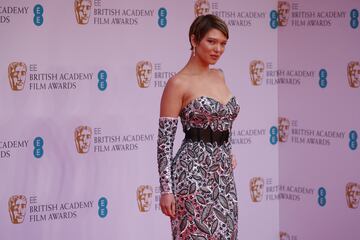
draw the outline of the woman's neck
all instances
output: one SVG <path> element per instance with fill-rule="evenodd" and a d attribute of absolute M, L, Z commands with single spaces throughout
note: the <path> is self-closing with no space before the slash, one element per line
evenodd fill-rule
<path fill-rule="evenodd" d="M 201 75 L 209 72 L 209 64 L 205 63 L 195 56 L 190 56 L 190 58 L 186 65 L 185 64 L 184 70 L 186 70 L 189 74 L 196 75 Z"/>

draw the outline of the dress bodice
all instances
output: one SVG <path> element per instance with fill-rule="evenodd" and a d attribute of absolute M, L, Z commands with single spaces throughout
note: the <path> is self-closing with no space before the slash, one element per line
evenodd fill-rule
<path fill-rule="evenodd" d="M 205 96 L 201 96 L 192 100 L 181 110 L 180 115 L 181 120 L 183 128 L 187 130 L 191 128 L 203 128 L 205 129 L 209 127 L 214 131 L 220 131 L 231 130 L 232 124 L 234 120 L 237 116 L 239 112 L 240 108 L 236 100 L 235 96 L 231 97 L 227 103 L 223 104 L 217 100 L 210 97 Z"/>

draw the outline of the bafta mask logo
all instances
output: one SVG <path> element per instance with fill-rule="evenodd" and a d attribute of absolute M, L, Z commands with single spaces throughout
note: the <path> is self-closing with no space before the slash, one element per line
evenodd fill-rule
<path fill-rule="evenodd" d="M 252 177 L 254 178 L 250 179 L 250 183 L 249 183 L 251 199 L 254 202 L 261 202 L 262 200 L 264 185 L 264 179 L 260 177 Z"/>
<path fill-rule="evenodd" d="M 288 140 L 289 134 L 290 121 L 287 118 L 283 117 L 279 117 L 278 119 L 278 123 L 279 139 L 280 142 L 286 142 Z"/>
<path fill-rule="evenodd" d="M 354 88 L 358 88 L 360 85 L 360 63 L 357 61 L 352 61 L 348 64 L 347 68 L 347 72 L 348 80 L 350 87 Z"/>
<path fill-rule="evenodd" d="M 209 14 L 210 12 L 210 5 L 208 0 L 196 0 L 194 5 L 194 9 L 195 17 L 196 17 Z"/>
<path fill-rule="evenodd" d="M 289 18 L 290 9 L 290 5 L 289 2 L 285 1 L 278 1 L 278 26 L 286 26 L 288 22 Z"/>
<path fill-rule="evenodd" d="M 90 0 L 75 0 L 74 3 L 74 7 L 76 19 L 78 24 L 84 25 L 88 23 L 89 22 L 92 4 L 92 1 Z"/>
<path fill-rule="evenodd" d="M 254 60 L 250 62 L 249 68 L 250 76 L 252 85 L 257 86 L 261 85 L 263 80 L 265 66 L 263 62 L 259 60 Z"/>
<path fill-rule="evenodd" d="M 9 198 L 8 204 L 8 208 L 10 216 L 11 222 L 14 224 L 19 224 L 23 222 L 25 218 L 26 212 L 27 200 L 25 196 L 23 195 L 14 195 Z"/>
<path fill-rule="evenodd" d="M 354 209 L 358 208 L 360 200 L 360 184 L 349 182 L 346 186 L 346 194 L 345 192 L 348 207 L 352 209 Z"/>
<path fill-rule="evenodd" d="M 146 88 L 150 86 L 152 74 L 152 66 L 151 62 L 147 61 L 141 61 L 137 63 L 136 68 L 137 81 L 140 88 Z"/>
<path fill-rule="evenodd" d="M 290 240 L 290 235 L 288 233 L 280 231 L 280 235 L 279 233 L 280 237 L 280 240 Z"/>
<path fill-rule="evenodd" d="M 90 127 L 86 126 L 80 126 L 75 129 L 74 135 L 77 152 L 82 154 L 88 152 L 90 148 L 92 136 L 92 130 Z"/>
<path fill-rule="evenodd" d="M 26 79 L 27 67 L 25 63 L 21 62 L 13 62 L 9 64 L 8 69 L 8 77 L 10 85 L 12 90 L 16 91 L 20 91 L 24 89 Z"/>
<path fill-rule="evenodd" d="M 153 189 L 152 186 L 148 185 L 142 185 L 137 188 L 137 199 L 138 207 L 140 212 L 147 212 L 150 210 L 152 202 Z"/>

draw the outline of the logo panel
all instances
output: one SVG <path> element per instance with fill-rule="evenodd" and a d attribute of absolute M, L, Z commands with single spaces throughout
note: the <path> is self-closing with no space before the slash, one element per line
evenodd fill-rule
<path fill-rule="evenodd" d="M 10 216 L 11 222 L 14 224 L 18 224 L 23 223 L 24 219 L 25 219 L 27 204 L 27 200 L 25 196 L 23 195 L 14 195 L 10 197 L 8 203 L 8 209 Z"/>
<path fill-rule="evenodd" d="M 303 3 L 292 1 L 278 1 L 277 11 L 273 10 L 270 16 L 270 26 L 274 29 L 278 27 L 300 27 L 304 28 L 311 27 L 331 27 L 341 19 L 345 19 L 347 16 L 351 16 L 351 27 L 355 29 L 358 25 L 357 18 L 354 17 L 355 13 L 351 15 L 354 11 L 350 11 L 342 9 L 326 9 L 306 10 L 301 7 Z M 273 20 L 277 18 L 277 23 Z"/>
<path fill-rule="evenodd" d="M 265 61 L 258 59 L 256 59 L 249 62 L 249 71 L 250 81 L 253 86 L 260 86 L 264 84 L 272 86 L 281 85 L 295 85 L 293 86 L 300 85 L 306 81 L 314 82 L 316 78 L 316 70 L 296 68 L 288 69 L 275 69 L 272 61 Z M 326 76 L 321 76 L 319 78 L 326 81 Z M 322 69 L 319 70 L 319 74 L 327 70 Z"/>
<path fill-rule="evenodd" d="M 278 26 L 286 26 L 288 24 L 290 12 L 290 3 L 286 1 L 278 1 Z"/>
<path fill-rule="evenodd" d="M 278 120 L 278 126 L 279 142 L 287 142 L 289 136 L 290 120 L 285 117 L 279 117 Z"/>
<path fill-rule="evenodd" d="M 359 61 L 352 61 L 348 63 L 347 68 L 347 74 L 349 86 L 352 88 L 359 88 L 360 84 L 360 65 Z"/>
<path fill-rule="evenodd" d="M 345 140 L 345 131 L 341 130 L 328 129 L 308 128 L 300 126 L 299 121 L 297 120 L 291 120 L 286 117 L 278 117 L 278 126 L 279 142 L 283 143 L 288 142 L 289 139 L 291 143 L 299 144 L 318 145 L 325 146 L 329 146 L 337 140 Z"/>
<path fill-rule="evenodd" d="M 85 84 L 86 81 L 90 81 L 94 78 L 95 74 L 91 72 L 45 72 L 39 71 L 39 65 L 34 63 L 26 64 L 20 60 L 15 62 L 11 62 L 8 66 L 8 80 L 10 87 L 13 91 L 21 91 L 25 89 L 32 91 L 63 91 L 74 90 L 78 88 L 81 84 Z M 101 77 L 105 76 L 106 72 L 103 70 L 99 72 Z M 106 79 L 99 78 L 99 82 L 106 84 Z M 106 86 L 105 88 L 100 90 L 105 90 Z"/>
<path fill-rule="evenodd" d="M 77 152 L 82 154 L 85 153 L 89 152 L 90 146 L 91 146 L 92 136 L 92 129 L 88 126 L 80 126 L 76 128 L 74 132 L 74 138 L 77 151 Z"/>
<path fill-rule="evenodd" d="M 75 15 L 77 23 L 83 25 L 88 24 L 90 18 L 92 5 L 92 1 L 90 0 L 75 0 L 74 3 L 74 7 Z"/>
<path fill-rule="evenodd" d="M 19 91 L 23 90 L 25 85 L 26 79 L 27 70 L 27 66 L 25 63 L 21 62 L 13 62 L 8 65 L 8 78 L 10 85 L 11 89 L 15 91 Z"/>
<path fill-rule="evenodd" d="M 252 202 L 261 202 L 262 200 L 264 189 L 265 184 L 264 183 L 264 179 L 261 177 L 254 177 L 250 179 L 249 188 L 250 186 L 250 194 Z"/>
<path fill-rule="evenodd" d="M 266 11 L 260 11 L 257 9 L 243 9 L 242 7 L 238 9 L 234 9 L 234 5 L 226 7 L 222 6 L 228 4 L 216 1 L 200 0 L 195 0 L 194 5 L 194 13 L 195 17 L 210 14 L 216 15 L 225 21 L 229 27 L 251 27 L 260 21 L 265 20 L 266 16 Z"/>
<path fill-rule="evenodd" d="M 264 74 L 265 66 L 263 61 L 259 60 L 253 60 L 252 62 L 251 60 L 249 67 L 250 77 L 252 85 L 256 86 L 261 85 L 264 78 Z"/>
<path fill-rule="evenodd" d="M 167 80 L 176 74 L 176 72 L 172 71 L 167 71 L 167 69 L 164 70 L 163 64 L 161 62 L 157 62 L 153 63 L 151 61 L 147 60 L 142 60 L 136 63 L 136 74 L 137 84 L 139 88 L 147 88 L 151 87 L 158 88 L 162 88 L 166 86 Z"/>
<path fill-rule="evenodd" d="M 138 85 L 141 88 L 147 88 L 150 86 L 151 82 L 153 67 L 151 62 L 143 60 L 144 61 L 139 61 L 136 65 L 136 73 Z"/>
<path fill-rule="evenodd" d="M 360 199 L 360 184 L 352 182 L 350 182 L 346 184 L 346 190 L 345 192 L 346 200 L 348 208 L 353 209 L 357 209 L 359 205 Z"/>
<path fill-rule="evenodd" d="M 306 195 L 314 195 L 315 191 L 314 187 L 309 187 L 298 185 L 273 184 L 273 178 L 265 178 L 257 176 L 250 179 L 249 184 L 250 194 L 250 198 L 252 202 L 256 203 L 264 201 L 284 200 L 293 201 L 302 201 L 302 197 Z"/>
<path fill-rule="evenodd" d="M 153 189 L 151 185 L 140 185 L 137 189 L 136 194 L 137 198 L 138 208 L 140 212 L 147 212 L 151 209 L 153 193 Z"/>
<path fill-rule="evenodd" d="M 159 18 L 158 21 L 155 20 L 155 9 L 131 8 L 127 6 L 122 2 L 118 1 L 88 0 L 74 0 L 74 13 L 77 24 L 82 25 L 99 25 L 103 26 L 108 25 L 139 25 L 143 19 L 149 18 L 149 17 L 153 18 L 155 25 L 156 21 L 160 27 L 165 27 L 167 23 L 167 10 L 164 8 L 159 8 L 158 15 Z M 121 2 L 121 7 L 113 6 Z"/>
<path fill-rule="evenodd" d="M 210 4 L 208 0 L 196 0 L 194 4 L 194 11 L 195 17 L 196 17 L 209 14 L 210 12 Z"/>

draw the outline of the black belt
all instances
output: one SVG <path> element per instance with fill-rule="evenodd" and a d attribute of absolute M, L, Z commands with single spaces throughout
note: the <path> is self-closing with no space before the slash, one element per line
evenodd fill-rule
<path fill-rule="evenodd" d="M 198 141 L 196 142 L 202 141 L 205 143 L 215 143 L 215 142 L 219 145 L 221 145 L 228 141 L 229 137 L 229 132 L 228 130 L 222 131 L 214 131 L 209 127 L 205 129 L 201 128 L 193 128 L 187 129 L 189 130 L 184 129 L 185 137 L 186 140 L 192 140 L 193 142 Z"/>

